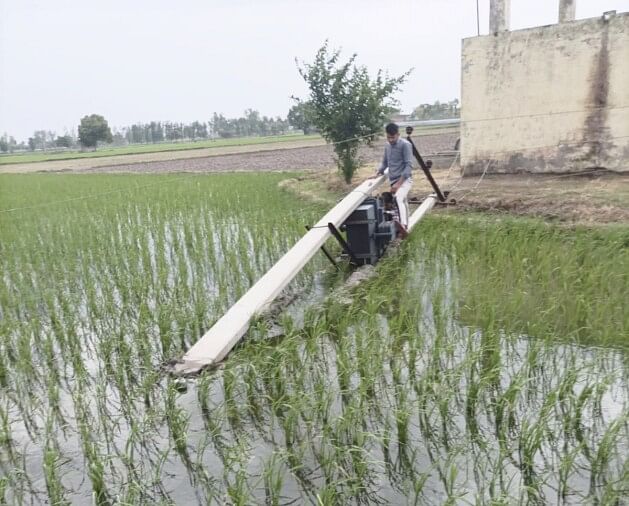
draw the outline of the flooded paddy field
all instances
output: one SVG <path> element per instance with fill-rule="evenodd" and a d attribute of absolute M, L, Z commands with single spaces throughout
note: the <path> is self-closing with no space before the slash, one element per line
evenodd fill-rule
<path fill-rule="evenodd" d="M 621 504 L 628 487 L 629 321 L 629 231 L 623 226 L 599 228 L 557 227 L 537 221 L 470 214 L 428 217 L 399 248 L 377 266 L 377 275 L 354 289 L 351 299 L 328 296 L 343 280 L 319 254 L 289 288 L 292 305 L 271 322 L 261 317 L 223 365 L 182 383 L 164 373 L 164 364 L 182 353 L 325 212 L 323 207 L 302 202 L 277 187 L 288 174 L 0 176 L 0 363 L 0 503 L 17 504 L 514 504 Z M 269 335 L 279 321 L 283 335 Z"/>

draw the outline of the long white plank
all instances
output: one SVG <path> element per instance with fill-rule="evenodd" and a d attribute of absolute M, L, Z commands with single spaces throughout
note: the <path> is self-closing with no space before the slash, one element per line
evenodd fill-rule
<path fill-rule="evenodd" d="M 434 194 L 430 194 L 422 203 L 413 213 L 409 218 L 409 223 L 407 228 L 409 233 L 415 225 L 432 209 L 437 201 L 437 196 Z"/>
<path fill-rule="evenodd" d="M 381 184 L 387 176 L 383 175 L 366 181 L 352 191 L 332 209 L 309 231 L 258 281 L 204 334 L 172 368 L 172 373 L 180 375 L 194 374 L 205 367 L 221 361 L 246 332 L 253 317 L 263 311 L 300 271 L 331 235 L 327 226 L 329 222 L 339 227 L 373 190 Z"/>

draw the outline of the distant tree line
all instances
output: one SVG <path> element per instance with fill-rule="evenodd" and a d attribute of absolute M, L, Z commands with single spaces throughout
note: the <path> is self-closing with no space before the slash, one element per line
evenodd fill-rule
<path fill-rule="evenodd" d="M 113 139 L 115 144 L 143 144 L 167 142 L 174 142 L 188 140 L 208 139 L 208 123 L 195 121 L 189 124 L 166 121 L 152 121 L 148 123 L 137 123 L 130 126 L 119 129 L 114 129 Z"/>
<path fill-rule="evenodd" d="M 112 143 L 118 146 L 133 144 L 144 144 L 168 142 L 185 142 L 218 138 L 230 138 L 256 136 L 283 135 L 292 129 L 302 130 L 305 135 L 321 130 L 316 126 L 315 106 L 311 100 L 296 100 L 296 104 L 291 107 L 286 118 L 261 116 L 257 110 L 247 109 L 241 117 L 229 118 L 215 112 L 210 120 L 205 122 L 195 121 L 189 123 L 165 121 L 153 121 L 146 123 L 137 123 L 126 127 L 110 129 L 104 117 L 93 114 L 82 118 L 78 130 L 78 135 L 74 132 L 65 132 L 62 136 L 48 130 L 37 130 L 25 141 L 18 143 L 14 137 L 5 133 L 0 138 L 0 152 L 4 153 L 18 151 L 41 151 L 84 148 L 95 148 L 99 142 Z M 446 102 L 436 101 L 432 104 L 421 104 L 414 109 L 409 119 L 422 120 L 456 118 L 460 117 L 459 99 Z"/>
<path fill-rule="evenodd" d="M 281 135 L 292 129 L 302 129 L 302 122 L 297 121 L 299 125 L 278 116 L 274 117 L 262 116 L 257 110 L 247 109 L 242 117 L 228 118 L 222 114 L 214 113 L 211 119 L 205 122 L 195 121 L 189 123 L 165 121 L 153 121 L 146 123 L 136 123 L 125 127 L 110 129 L 103 116 L 93 114 L 82 118 L 78 130 L 78 135 L 73 132 L 58 136 L 54 131 L 38 130 L 25 142 L 17 143 L 14 138 L 5 133 L 0 139 L 0 151 L 4 153 L 18 151 L 51 150 L 65 148 L 94 148 L 99 142 L 112 143 L 118 146 L 130 144 L 145 144 L 167 142 L 184 142 L 220 138 L 233 138 L 237 137 Z M 306 127 L 305 134 L 309 131 Z"/>
<path fill-rule="evenodd" d="M 9 135 L 5 132 L 0 138 L 0 153 L 11 153 L 15 151 L 53 150 L 59 148 L 68 148 L 76 145 L 76 137 L 67 133 L 59 137 L 55 132 L 43 130 L 36 130 L 33 134 L 26 142 L 23 141 L 18 143 L 14 137 Z"/>
<path fill-rule="evenodd" d="M 433 104 L 421 104 L 414 109 L 409 119 L 418 120 L 448 119 L 460 117 L 460 107 L 458 98 L 448 102 L 435 101 Z"/>
<path fill-rule="evenodd" d="M 209 123 L 213 136 L 225 138 L 235 137 L 252 136 L 282 135 L 289 131 L 289 121 L 278 116 L 274 118 L 260 115 L 258 111 L 251 109 L 247 109 L 243 117 L 230 119 L 226 118 L 221 114 L 214 113 L 212 119 Z"/>
<path fill-rule="evenodd" d="M 154 143 L 203 140 L 213 138 L 230 138 L 252 136 L 282 135 L 289 131 L 289 122 L 279 117 L 274 117 L 261 116 L 257 110 L 247 109 L 243 117 L 235 118 L 227 118 L 222 114 L 214 113 L 212 119 L 206 122 L 195 121 L 191 123 L 153 121 L 149 123 L 140 123 L 114 130 L 113 139 L 116 144 Z"/>

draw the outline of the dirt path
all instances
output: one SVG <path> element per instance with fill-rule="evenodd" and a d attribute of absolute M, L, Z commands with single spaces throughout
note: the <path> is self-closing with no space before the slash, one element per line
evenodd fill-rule
<path fill-rule="evenodd" d="M 435 178 L 444 189 L 454 189 L 450 197 L 456 199 L 457 205 L 450 208 L 442 208 L 442 212 L 457 212 L 475 210 L 514 215 L 540 217 L 547 220 L 591 225 L 612 223 L 629 225 L 629 174 L 621 174 L 604 171 L 597 171 L 583 175 L 487 175 L 481 179 L 477 176 L 461 178 L 457 170 L 434 172 Z M 421 182 L 415 186 L 415 195 L 425 195 L 431 188 L 422 178 L 418 178 Z"/>
<path fill-rule="evenodd" d="M 461 177 L 459 163 L 438 166 L 430 172 L 443 191 L 452 191 L 448 198 L 457 200 L 454 206 L 435 207 L 436 212 L 455 213 L 470 211 L 481 211 L 499 214 L 536 217 L 551 221 L 573 224 L 595 225 L 602 224 L 620 224 L 629 226 L 629 173 L 622 174 L 605 171 L 594 171 L 587 174 L 571 175 L 509 174 Z M 340 181 L 335 172 L 327 173 L 325 181 L 320 183 L 320 192 L 333 191 L 338 197 L 352 188 Z M 433 191 L 421 170 L 414 170 L 414 182 L 410 197 L 420 200 Z M 301 181 L 286 185 L 306 198 L 315 191 L 312 177 L 305 176 Z M 355 175 L 354 182 L 359 182 L 372 174 L 372 166 L 365 166 Z"/>

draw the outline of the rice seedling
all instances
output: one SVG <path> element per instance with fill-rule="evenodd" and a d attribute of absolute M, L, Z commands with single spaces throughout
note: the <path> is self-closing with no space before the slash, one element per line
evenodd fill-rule
<path fill-rule="evenodd" d="M 59 504 L 91 501 L 101 504 L 250 503 L 473 503 L 477 504 L 619 502 L 626 491 L 629 390 L 626 383 L 629 318 L 623 304 L 629 297 L 629 237 L 626 228 L 566 229 L 528 220 L 501 220 L 473 215 L 429 217 L 347 300 L 319 296 L 342 282 L 343 273 L 329 272 L 325 260 L 317 257 L 289 288 L 297 302 L 271 319 L 261 317 L 222 367 L 204 372 L 183 390 L 163 374 L 163 363 L 182 354 L 235 300 L 281 256 L 324 209 L 297 201 L 277 188 L 283 174 L 228 174 L 205 176 L 93 176 L 37 175 L 0 177 L 2 208 L 29 208 L 0 215 L 0 470 L 0 503 L 49 502 Z M 269 337 L 273 327 L 281 327 L 281 337 Z"/>

